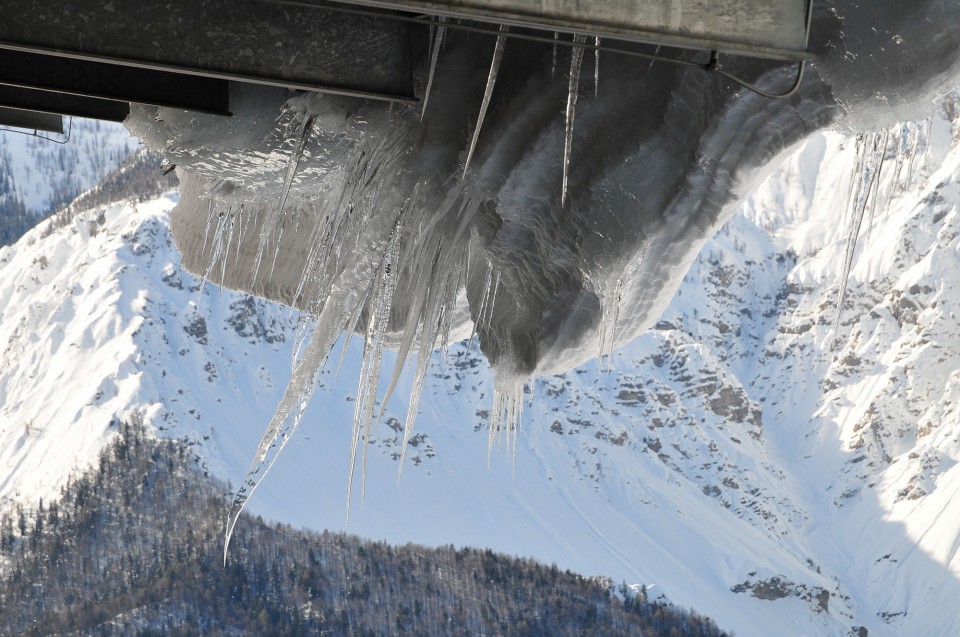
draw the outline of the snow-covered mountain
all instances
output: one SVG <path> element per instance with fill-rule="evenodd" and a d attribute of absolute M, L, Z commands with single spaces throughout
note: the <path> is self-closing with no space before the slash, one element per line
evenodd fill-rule
<path fill-rule="evenodd" d="M 129 136 L 120 124 L 73 118 L 69 118 L 64 135 L 44 134 L 18 129 L 0 128 L 0 245 L 12 243 L 36 223 L 39 218 L 53 212 L 96 184 L 98 180 L 121 164 L 137 148 L 137 141 Z"/>
<path fill-rule="evenodd" d="M 492 379 L 480 355 L 463 342 L 434 363 L 398 482 L 403 403 L 392 405 L 372 435 L 365 463 L 365 497 L 355 488 L 347 526 L 347 480 L 361 344 L 352 338 L 339 370 L 335 356 L 299 430 L 248 506 L 255 513 L 309 527 L 343 529 L 388 541 L 486 546 L 637 584 L 705 614 L 739 635 L 951 635 L 959 633 L 960 468 L 960 424 L 954 403 L 960 391 L 960 292 L 960 155 L 949 116 L 922 129 L 926 151 L 898 162 L 900 148 L 892 143 L 878 187 L 878 207 L 857 244 L 839 331 L 834 328 L 847 236 L 846 203 L 856 162 L 857 142 L 834 135 L 816 137 L 797 150 L 704 250 L 657 327 L 611 357 L 531 386 L 516 444 L 505 438 L 487 447 Z M 207 285 L 182 271 L 168 230 L 174 194 L 142 205 L 118 204 L 86 211 L 60 228 L 51 219 L 0 254 L 0 499 L 53 498 L 73 467 L 92 462 L 112 434 L 111 421 L 139 410 L 158 435 L 186 440 L 209 472 L 238 484 L 290 375 L 292 359 L 304 334 L 290 309 Z"/>
<path fill-rule="evenodd" d="M 96 184 L 99 179 L 122 163 L 135 149 L 139 143 L 120 124 L 69 117 L 64 135 L 45 134 L 41 137 L 13 129 L 0 130 L 0 174 L 7 173 L 12 187 L 9 194 L 22 202 L 29 213 L 36 215 L 47 214 L 59 205 L 68 202 L 80 193 Z"/>

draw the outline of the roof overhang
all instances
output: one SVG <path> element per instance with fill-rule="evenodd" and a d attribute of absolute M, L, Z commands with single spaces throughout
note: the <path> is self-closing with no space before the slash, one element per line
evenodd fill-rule
<path fill-rule="evenodd" d="M 24 111 L 69 114 L 106 119 L 123 119 L 130 103 L 145 103 L 210 113 L 229 114 L 229 83 L 240 82 L 398 101 L 415 101 L 414 69 L 427 39 L 425 30 L 441 16 L 540 30 L 582 33 L 623 40 L 795 60 L 805 59 L 810 0 L 342 0 L 168 0 L 164 2 L 106 2 L 95 0 L 0 0 L 0 105 Z"/>
<path fill-rule="evenodd" d="M 524 27 L 577 32 L 620 39 L 689 48 L 716 50 L 792 60 L 807 58 L 807 17 L 812 0 L 342 0 L 350 4 L 426 14 L 485 21 Z"/>

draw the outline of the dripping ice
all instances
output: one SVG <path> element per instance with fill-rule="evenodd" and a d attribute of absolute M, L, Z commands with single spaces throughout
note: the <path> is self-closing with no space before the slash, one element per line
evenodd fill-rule
<path fill-rule="evenodd" d="M 574 45 L 571 50 L 568 93 L 565 115 L 564 147 L 561 206 L 565 205 L 568 192 L 568 182 L 573 140 L 573 132 L 579 88 L 580 72 L 584 51 L 583 45 L 586 41 L 586 36 L 574 35 Z"/>
<path fill-rule="evenodd" d="M 181 176 L 181 198 L 170 222 L 187 268 L 214 282 L 286 303 L 306 315 L 293 356 L 293 375 L 234 502 L 229 528 L 300 422 L 317 377 L 342 332 L 365 340 L 354 423 L 353 466 L 362 470 L 368 431 L 382 415 L 408 360 L 417 362 L 404 425 L 405 441 L 411 434 L 425 374 L 434 351 L 474 333 L 496 376 L 490 444 L 519 431 L 524 383 L 534 375 L 559 373 L 599 354 L 609 362 L 612 351 L 652 326 L 702 245 L 733 212 L 766 161 L 816 130 L 849 120 L 860 131 L 873 120 L 856 120 L 859 105 L 874 99 L 878 91 L 855 92 L 860 63 L 874 63 L 884 51 L 844 51 L 844 44 L 869 46 L 869 39 L 836 38 L 839 56 L 823 55 L 793 100 L 771 104 L 703 71 L 603 54 L 604 91 L 599 91 L 600 40 L 556 35 L 539 46 L 508 41 L 509 32 L 470 38 L 442 23 L 434 31 L 423 66 L 423 108 L 363 103 L 347 98 L 248 87 L 238 92 L 234 118 L 223 120 L 157 107 L 133 105 L 128 125 L 150 145 L 162 150 Z M 853 181 L 839 313 L 859 235 L 871 216 L 897 194 L 882 175 L 915 173 L 923 152 L 922 126 L 905 125 L 895 132 L 864 135 Z M 918 103 L 930 101 L 919 82 L 895 93 L 898 117 L 909 110 L 904 94 Z M 580 95 L 582 56 L 593 48 L 593 90 Z M 647 123 L 683 122 L 691 152 L 674 152 L 677 130 Z M 392 370 L 381 369 L 384 346 L 399 354 Z M 567 74 L 557 72 L 559 57 L 570 62 Z M 690 104 L 699 104 L 695 121 L 689 119 Z"/>
<path fill-rule="evenodd" d="M 858 241 L 866 224 L 868 235 L 878 211 L 878 203 L 883 201 L 880 211 L 888 207 L 902 187 L 911 185 L 916 177 L 915 171 L 921 169 L 926 147 L 923 141 L 929 136 L 929 122 L 915 122 L 902 124 L 873 133 L 862 133 L 857 135 L 848 195 L 846 216 L 847 224 L 844 253 L 840 277 L 832 348 L 841 334 L 840 327 Z M 893 168 L 889 163 L 892 154 Z"/>
<path fill-rule="evenodd" d="M 463 173 L 465 178 L 479 139 L 486 114 L 490 103 L 500 67 L 506 41 L 506 26 L 502 25 L 496 40 L 486 84 L 478 116 L 464 165 Z"/>
<path fill-rule="evenodd" d="M 445 24 L 447 19 L 445 17 L 441 17 L 438 24 L 435 28 L 435 32 L 434 37 L 431 42 L 430 63 L 428 73 L 428 77 L 424 93 L 421 109 L 421 121 L 426 112 L 433 83 L 440 52 L 442 48 L 446 32 L 446 28 Z"/>

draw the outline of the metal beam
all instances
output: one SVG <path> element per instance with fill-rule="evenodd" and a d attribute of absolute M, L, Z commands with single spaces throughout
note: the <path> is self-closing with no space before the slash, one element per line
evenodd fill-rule
<path fill-rule="evenodd" d="M 56 56 L 0 49 L 0 84 L 9 86 L 57 92 L 77 96 L 173 107 L 213 114 L 229 115 L 229 83 L 224 80 L 109 64 Z"/>
<path fill-rule="evenodd" d="M 64 133 L 63 119 L 61 115 L 4 107 L 0 106 L 0 126 L 4 126 L 60 134 Z"/>
<path fill-rule="evenodd" d="M 67 115 L 100 120 L 122 122 L 129 113 L 129 103 L 120 101 L 111 100 L 17 87 L 0 85 L 0 104 L 10 108 L 53 114 Z"/>
<path fill-rule="evenodd" d="M 213 78 L 399 100 L 415 100 L 410 31 L 423 31 L 427 28 L 374 15 L 353 15 L 333 10 L 328 6 L 286 6 L 255 0 L 168 0 L 161 2 L 82 0 L 0 0 L 0 48 L 60 56 L 81 60 Z"/>

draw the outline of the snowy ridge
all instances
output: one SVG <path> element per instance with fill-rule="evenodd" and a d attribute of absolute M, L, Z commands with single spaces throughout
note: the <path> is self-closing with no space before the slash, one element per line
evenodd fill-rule
<path fill-rule="evenodd" d="M 406 445 L 404 475 L 397 481 L 405 405 L 397 400 L 371 434 L 364 503 L 355 489 L 349 531 L 392 541 L 487 546 L 638 584 L 714 618 L 722 628 L 744 635 L 858 635 L 954 635 L 960 628 L 954 601 L 960 594 L 957 395 L 960 391 L 960 336 L 957 332 L 960 151 L 954 148 L 949 118 L 934 121 L 925 170 L 920 157 L 895 186 L 888 172 L 873 224 L 858 241 L 839 335 L 833 331 L 847 225 L 843 218 L 856 144 L 833 135 L 814 137 L 788 159 L 705 248 L 656 328 L 605 360 L 537 381 L 526 396 L 515 456 L 505 438 L 487 455 L 493 380 L 481 355 L 464 343 L 454 345 L 445 364 L 436 359 L 427 376 L 416 429 Z M 71 466 L 91 462 L 111 432 L 110 421 L 138 409 L 159 435 L 186 440 L 208 470 L 237 484 L 289 378 L 298 317 L 286 308 L 207 285 L 182 271 L 169 232 L 170 197 L 135 207 L 117 205 L 82 213 L 71 226 L 55 231 L 42 225 L 0 255 L 0 498 L 52 498 Z M 361 344 L 354 338 L 338 376 L 336 354 L 321 374 L 316 396 L 290 446 L 249 504 L 252 511 L 300 525 L 343 529 Z M 395 394 L 410 393 L 409 373 Z"/>

